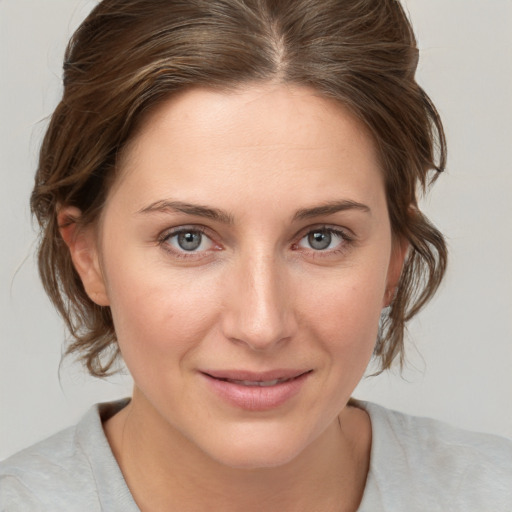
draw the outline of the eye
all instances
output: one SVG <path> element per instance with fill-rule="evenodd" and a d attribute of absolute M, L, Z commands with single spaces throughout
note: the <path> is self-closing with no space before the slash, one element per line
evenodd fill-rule
<path fill-rule="evenodd" d="M 212 248 L 214 244 L 211 239 L 200 230 L 191 228 L 189 229 L 182 229 L 168 233 L 162 238 L 162 243 L 166 244 L 171 249 L 178 252 L 186 252 L 190 253 L 206 251 Z"/>
<path fill-rule="evenodd" d="M 302 248 L 311 249 L 318 251 L 325 251 L 338 248 L 349 239 L 341 231 L 330 228 L 320 228 L 309 231 L 299 242 L 298 246 Z"/>

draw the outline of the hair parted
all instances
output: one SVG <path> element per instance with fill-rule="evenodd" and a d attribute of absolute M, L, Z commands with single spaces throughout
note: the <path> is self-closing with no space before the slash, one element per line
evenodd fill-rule
<path fill-rule="evenodd" d="M 92 375 L 101 377 L 110 373 L 119 353 L 110 308 L 97 306 L 87 295 L 59 232 L 56 213 L 61 205 L 77 206 L 83 214 L 76 222 L 85 225 L 97 221 L 117 170 L 115 162 L 147 111 L 174 93 L 195 86 L 234 88 L 252 82 L 270 81 L 308 86 L 348 107 L 368 128 L 375 141 L 384 175 L 390 220 L 394 236 L 411 244 L 395 297 L 383 318 L 375 352 L 384 371 L 398 355 L 402 362 L 405 325 L 436 292 L 446 269 L 447 251 L 442 234 L 418 211 L 417 198 L 446 166 L 446 144 L 440 118 L 428 96 L 414 80 L 419 55 L 411 26 L 398 0 L 102 0 L 72 36 L 65 54 L 63 97 L 53 114 L 43 142 L 30 206 L 40 225 L 39 268 L 45 290 L 65 321 L 72 337 L 66 353 L 78 353 Z"/>

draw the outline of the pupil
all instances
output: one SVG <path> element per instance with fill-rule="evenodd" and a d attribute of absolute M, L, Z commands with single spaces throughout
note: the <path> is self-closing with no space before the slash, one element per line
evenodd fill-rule
<path fill-rule="evenodd" d="M 311 247 L 318 250 L 324 250 L 329 247 L 332 238 L 330 233 L 321 231 L 319 232 L 313 232 L 308 236 L 308 240 Z"/>
<path fill-rule="evenodd" d="M 202 238 L 201 233 L 187 232 L 186 233 L 182 233 L 178 235 L 178 244 L 180 248 L 186 251 L 192 251 L 196 249 L 200 246 Z"/>

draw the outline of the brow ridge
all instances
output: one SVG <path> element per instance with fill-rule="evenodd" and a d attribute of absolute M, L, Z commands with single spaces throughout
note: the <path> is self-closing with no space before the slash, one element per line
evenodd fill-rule
<path fill-rule="evenodd" d="M 303 220 L 319 216 L 330 215 L 341 211 L 354 210 L 358 210 L 367 213 L 371 213 L 371 209 L 365 204 L 350 200 L 342 200 L 340 201 L 333 201 L 315 207 L 299 209 L 294 216 L 294 220 Z"/>
<path fill-rule="evenodd" d="M 141 209 L 136 213 L 146 214 L 172 211 L 201 217 L 227 224 L 233 224 L 233 217 L 229 214 L 219 209 L 180 201 L 168 200 L 159 200 Z"/>
<path fill-rule="evenodd" d="M 146 214 L 171 211 L 178 212 L 201 217 L 227 224 L 234 224 L 233 216 L 219 209 L 180 201 L 168 200 L 159 200 L 141 209 L 137 213 L 142 214 Z M 340 201 L 333 201 L 310 208 L 303 208 L 296 211 L 293 217 L 293 221 L 304 220 L 325 215 L 331 215 L 340 211 L 357 210 L 367 213 L 371 213 L 371 209 L 367 205 L 351 200 L 342 200 Z"/>

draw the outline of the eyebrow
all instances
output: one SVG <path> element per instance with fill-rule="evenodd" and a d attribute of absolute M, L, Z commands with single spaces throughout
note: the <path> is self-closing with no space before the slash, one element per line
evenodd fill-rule
<path fill-rule="evenodd" d="M 165 213 L 169 211 L 183 213 L 206 218 L 226 224 L 233 224 L 234 220 L 231 215 L 219 209 L 180 201 L 164 200 L 159 200 L 139 210 L 137 214 Z M 367 213 L 371 213 L 371 209 L 367 205 L 351 200 L 342 200 L 329 202 L 315 207 L 299 209 L 293 216 L 293 221 L 303 220 L 325 215 L 331 215 L 340 211 L 357 210 Z"/>
<path fill-rule="evenodd" d="M 370 214 L 371 210 L 367 205 L 351 200 L 343 200 L 339 201 L 335 201 L 326 203 L 315 207 L 302 209 L 297 211 L 294 216 L 294 220 L 304 220 L 319 216 L 330 215 L 341 211 L 354 210 L 358 210 Z"/>
<path fill-rule="evenodd" d="M 205 206 L 178 201 L 161 200 L 153 203 L 137 212 L 139 214 L 143 214 L 165 212 L 177 212 L 206 218 L 226 224 L 233 224 L 233 217 L 222 210 Z"/>

